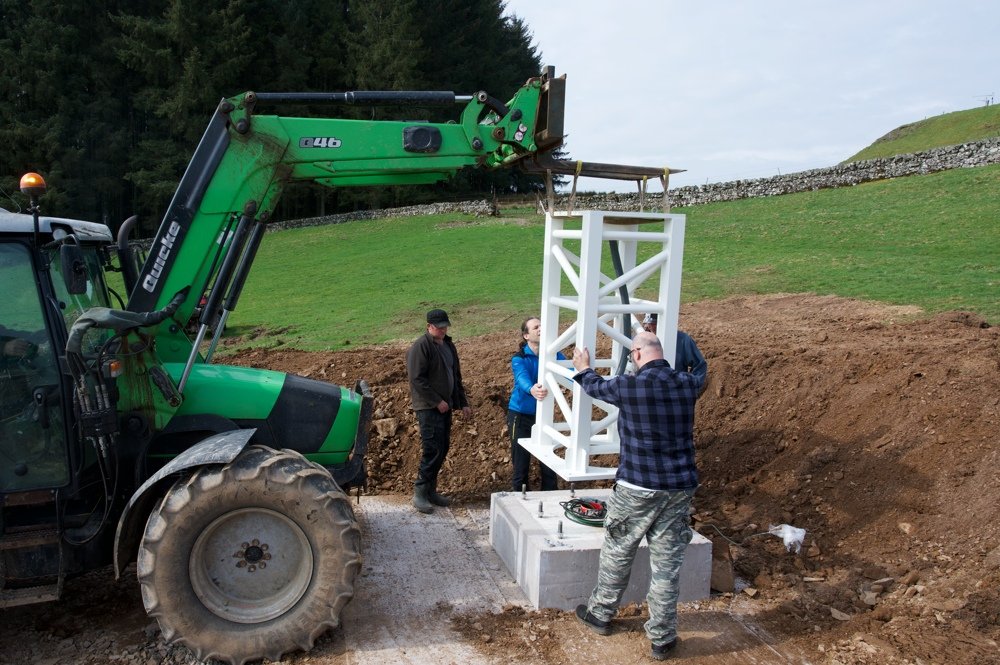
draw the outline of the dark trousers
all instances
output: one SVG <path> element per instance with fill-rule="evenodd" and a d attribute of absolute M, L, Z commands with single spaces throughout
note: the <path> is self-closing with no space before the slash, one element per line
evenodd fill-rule
<path fill-rule="evenodd" d="M 441 413 L 434 409 L 425 409 L 415 411 L 422 443 L 422 455 L 415 486 L 428 485 L 431 492 L 436 490 L 438 474 L 444 462 L 450 446 L 450 434 L 452 418 L 452 412 Z"/>
<path fill-rule="evenodd" d="M 517 443 L 518 438 L 529 438 L 531 434 L 531 429 L 535 422 L 535 416 L 508 411 L 508 427 L 511 438 L 511 456 L 513 469 L 512 484 L 512 490 L 519 493 L 524 485 L 530 490 L 530 482 L 529 484 L 531 455 L 527 450 Z M 548 491 L 557 489 L 557 477 L 554 471 L 540 462 L 541 482 L 541 491 Z"/>

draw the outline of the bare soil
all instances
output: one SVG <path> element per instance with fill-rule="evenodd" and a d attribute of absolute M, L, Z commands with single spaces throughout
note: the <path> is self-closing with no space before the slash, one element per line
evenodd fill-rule
<path fill-rule="evenodd" d="M 698 342 L 710 364 L 710 384 L 697 409 L 697 446 L 702 485 L 696 498 L 695 527 L 723 548 L 730 539 L 736 574 L 751 587 L 737 594 L 759 605 L 761 626 L 815 654 L 813 662 L 868 663 L 999 663 L 1000 615 L 1000 472 L 996 433 L 1000 416 L 1000 333 L 974 314 L 953 311 L 925 319 L 917 309 L 805 294 L 733 298 L 695 303 L 683 309 L 680 323 Z M 409 493 L 418 463 L 419 439 L 409 403 L 404 358 L 408 343 L 332 353 L 256 350 L 242 353 L 232 362 L 287 371 L 349 385 L 363 377 L 373 386 L 377 407 L 368 457 L 369 493 Z M 456 421 L 451 450 L 440 480 L 443 491 L 468 502 L 510 488 L 510 454 L 504 415 L 511 382 L 508 360 L 518 340 L 517 332 L 462 339 L 462 311 L 452 313 L 465 382 L 476 413 L 470 422 Z M 548 620 L 551 611 L 527 619 L 517 607 L 496 618 L 462 618 L 460 626 L 491 625 L 481 648 L 500 657 L 525 642 L 530 626 Z M 778 524 L 790 524 L 808 531 L 800 554 L 787 553 L 779 538 L 757 535 Z"/>
<path fill-rule="evenodd" d="M 702 485 L 696 497 L 695 527 L 731 554 L 738 581 L 735 593 L 720 594 L 681 612 L 680 633 L 697 625 L 699 613 L 753 617 L 754 625 L 780 642 L 787 653 L 803 653 L 798 662 L 851 664 L 886 663 L 1000 664 L 1000 524 L 998 520 L 1000 473 L 996 434 L 1000 417 L 1000 332 L 972 313 L 952 312 L 926 318 L 918 310 L 807 294 L 738 297 L 692 304 L 682 309 L 681 326 L 695 337 L 709 362 L 710 383 L 698 406 L 696 433 Z M 0 653 L 21 653 L 18 662 L 185 662 L 173 649 L 165 650 L 142 610 L 134 584 L 106 586 L 107 577 L 89 576 L 74 583 L 78 595 L 67 604 L 5 612 Z M 369 494 L 409 494 L 417 467 L 419 439 L 409 401 L 404 358 L 408 343 L 335 352 L 249 350 L 226 362 L 281 370 L 345 385 L 365 378 L 376 393 L 376 410 L 367 462 Z M 474 418 L 457 421 L 440 488 L 467 505 L 479 505 L 493 492 L 510 489 L 510 455 L 504 416 L 511 383 L 508 359 L 517 345 L 516 321 L 508 334 L 462 338 L 463 311 L 450 312 Z M 613 639 L 620 662 L 643 662 L 647 646 L 642 631 L 644 606 L 624 607 L 613 638 L 594 638 L 569 613 L 508 607 L 499 614 L 451 613 L 450 624 L 489 662 L 580 663 L 597 640 Z M 790 524 L 808 531 L 800 554 L 787 552 L 779 539 L 760 533 L 777 524 Z M 344 662 L 336 634 L 310 654 L 289 655 L 284 662 Z M 129 624 L 128 639 L 104 625 L 116 621 Z M 694 658 L 687 662 L 741 662 L 737 652 L 722 660 Z"/>

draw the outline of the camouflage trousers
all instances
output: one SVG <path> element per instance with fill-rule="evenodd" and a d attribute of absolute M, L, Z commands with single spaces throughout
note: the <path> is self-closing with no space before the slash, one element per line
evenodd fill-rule
<path fill-rule="evenodd" d="M 647 538 L 652 576 L 647 598 L 650 617 L 644 626 L 648 639 L 657 646 L 676 638 L 676 609 L 679 593 L 679 573 L 692 533 L 689 523 L 689 507 L 695 490 L 667 491 L 637 490 L 616 485 L 607 505 L 606 530 L 599 561 L 598 582 L 586 606 L 596 619 L 608 621 L 614 617 L 629 580 L 634 559 L 643 537 Z"/>

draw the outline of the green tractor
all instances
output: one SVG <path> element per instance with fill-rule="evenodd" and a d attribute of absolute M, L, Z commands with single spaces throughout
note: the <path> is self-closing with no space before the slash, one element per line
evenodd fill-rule
<path fill-rule="evenodd" d="M 107 228 L 95 223 L 0 211 L 0 280 L 7 295 L 0 303 L 0 496 L 3 502 L 0 542 L 1 604 L 6 607 L 60 598 L 65 578 L 114 562 L 117 573 L 135 559 L 144 603 L 167 639 L 184 642 L 199 656 L 238 662 L 310 646 L 319 634 L 338 623 L 341 609 L 350 600 L 361 561 L 359 531 L 344 487 L 360 481 L 373 397 L 363 382 L 352 390 L 283 373 L 207 364 L 199 356 L 183 395 L 175 387 L 183 363 L 163 362 L 156 327 L 172 328 L 184 293 L 155 313 L 139 313 L 113 308 L 105 277 L 115 246 Z"/>
<path fill-rule="evenodd" d="M 361 565 L 360 535 L 345 488 L 361 483 L 373 397 L 364 382 L 350 389 L 279 372 L 227 366 L 210 362 L 229 313 L 235 309 L 276 202 L 286 184 L 305 180 L 336 187 L 435 183 L 466 167 L 496 168 L 519 164 L 538 171 L 602 175 L 611 167 L 554 160 L 548 152 L 561 145 L 565 79 L 548 70 L 527 81 L 506 104 L 483 92 L 463 97 L 449 92 L 248 93 L 220 101 L 143 262 L 129 241 L 131 221 L 114 237 L 105 225 L 41 215 L 37 201 L 45 185 L 34 173 L 21 180 L 32 205 L 26 214 L 0 210 L 0 501 L 0 608 L 59 599 L 66 578 L 113 563 L 117 576 L 135 560 L 145 608 L 157 619 L 166 641 L 186 644 L 199 657 L 239 663 L 310 647 L 323 632 L 338 625 Z M 324 104 L 463 105 L 458 121 L 443 123 L 285 117 L 257 113 L 260 106 L 295 103 Z M 123 303 L 106 281 L 109 269 L 119 270 L 129 299 Z M 629 176 L 660 176 L 662 169 L 631 170 Z M 187 324 L 198 310 L 193 336 Z"/>

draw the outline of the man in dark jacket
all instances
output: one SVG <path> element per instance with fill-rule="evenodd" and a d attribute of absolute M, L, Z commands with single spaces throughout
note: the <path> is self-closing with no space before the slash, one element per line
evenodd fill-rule
<path fill-rule="evenodd" d="M 703 380 L 702 391 L 707 384 L 707 376 L 708 364 L 702 353 L 693 339 L 683 331 L 677 329 L 677 335 L 675 355 L 675 363 L 671 366 L 676 370 L 689 372 L 700 376 Z M 642 323 L 644 331 L 657 334 L 658 316 L 655 312 L 646 315 Z"/>
<path fill-rule="evenodd" d="M 650 657 L 663 661 L 677 644 L 676 615 L 679 587 L 679 572 L 692 531 L 689 525 L 689 506 L 698 483 L 693 436 L 695 405 L 705 377 L 685 371 L 674 371 L 664 359 L 660 341 L 652 332 L 642 332 L 633 338 L 631 354 L 638 369 L 635 375 L 605 379 L 591 370 L 589 349 L 575 349 L 572 363 L 578 372 L 574 379 L 588 395 L 618 407 L 618 428 L 621 450 L 614 491 L 608 503 L 597 584 L 588 601 L 575 609 L 578 619 L 601 636 L 611 634 L 611 623 L 629 579 L 633 560 L 643 537 L 647 540 L 652 574 L 647 598 L 650 618 L 644 626 L 651 643 Z"/>
<path fill-rule="evenodd" d="M 452 412 L 460 408 L 465 418 L 472 414 L 463 386 L 458 353 L 447 332 L 450 325 L 447 313 L 439 308 L 427 312 L 427 332 L 413 343 L 407 354 L 407 365 L 412 405 L 417 417 L 422 444 L 422 455 L 415 486 L 413 505 L 419 512 L 432 513 L 434 506 L 448 506 L 451 500 L 437 492 L 437 478 L 449 449 Z"/>

